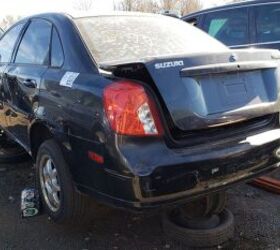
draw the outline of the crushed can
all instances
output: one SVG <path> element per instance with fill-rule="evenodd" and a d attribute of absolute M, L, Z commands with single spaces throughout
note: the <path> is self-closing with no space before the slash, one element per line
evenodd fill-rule
<path fill-rule="evenodd" d="M 39 199 L 39 195 L 36 189 L 34 188 L 26 188 L 22 191 L 21 196 L 21 214 L 22 218 L 32 217 L 38 215 L 39 213 L 39 208 L 40 204 Z"/>

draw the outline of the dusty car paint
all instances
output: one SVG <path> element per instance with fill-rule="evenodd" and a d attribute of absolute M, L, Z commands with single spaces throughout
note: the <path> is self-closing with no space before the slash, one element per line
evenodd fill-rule
<path fill-rule="evenodd" d="M 280 147 L 279 138 L 274 138 L 264 144 L 254 145 L 244 141 L 247 137 L 259 134 L 279 128 L 279 77 L 278 60 L 272 58 L 273 51 L 247 52 L 235 51 L 239 61 L 253 62 L 257 60 L 270 66 L 266 68 L 245 72 L 259 81 L 263 79 L 266 98 L 261 102 L 240 110 L 226 110 L 223 115 L 200 115 L 193 111 L 185 98 L 178 98 L 187 92 L 184 88 L 194 81 L 201 81 L 187 76 L 183 85 L 181 73 L 192 67 L 217 63 L 229 63 L 233 52 L 229 50 L 220 54 L 196 55 L 182 55 L 178 57 L 156 58 L 116 64 L 110 63 L 96 66 L 71 18 L 60 14 L 46 14 L 24 20 L 26 29 L 31 19 L 44 19 L 51 23 L 58 31 L 64 51 L 64 64 L 57 69 L 49 66 L 27 65 L 14 63 L 15 53 L 10 64 L 0 64 L 1 111 L 1 127 L 23 146 L 31 155 L 36 156 L 36 142 L 43 128 L 47 129 L 55 140 L 60 144 L 74 180 L 79 191 L 93 196 L 99 200 L 114 206 L 140 209 L 158 207 L 177 204 L 204 194 L 225 188 L 235 183 L 249 179 L 279 166 L 279 159 L 272 153 Z M 104 113 L 103 98 L 104 88 L 119 79 L 132 79 L 143 85 L 148 94 L 155 100 L 164 129 L 164 136 L 142 138 L 120 135 L 113 132 Z M 104 158 L 104 165 L 88 159 L 88 151 L 93 151 Z M 64 76 L 70 72 L 75 75 L 74 79 L 61 83 Z M 238 76 L 244 73 L 236 71 Z M 238 104 L 244 106 L 244 101 Z"/>

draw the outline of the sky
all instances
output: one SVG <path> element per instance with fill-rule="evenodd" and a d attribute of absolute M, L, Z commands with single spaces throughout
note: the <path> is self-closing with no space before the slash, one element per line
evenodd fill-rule
<path fill-rule="evenodd" d="M 4 18 L 6 15 L 25 16 L 43 12 L 70 12 L 74 10 L 75 2 L 80 0 L 0 0 L 1 5 L 0 12 L 0 19 Z M 117 0 L 94 0 L 94 9 L 97 11 L 109 11 L 113 10 L 113 1 L 119 1 Z M 224 4 L 226 0 L 201 0 L 201 3 L 206 7 L 210 7 L 214 5 Z"/>

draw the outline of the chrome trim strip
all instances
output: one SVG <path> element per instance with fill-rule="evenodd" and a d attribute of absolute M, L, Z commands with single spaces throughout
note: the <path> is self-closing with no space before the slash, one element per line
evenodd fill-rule
<path fill-rule="evenodd" d="M 280 40 L 276 41 L 267 42 L 259 43 L 255 43 L 247 44 L 237 45 L 230 46 L 228 47 L 233 48 L 243 46 L 247 46 L 262 45 L 277 44 L 279 43 L 280 45 Z"/>

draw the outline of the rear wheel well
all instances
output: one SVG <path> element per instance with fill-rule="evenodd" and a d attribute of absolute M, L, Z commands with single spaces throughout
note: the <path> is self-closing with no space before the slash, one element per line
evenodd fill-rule
<path fill-rule="evenodd" d="M 39 123 L 41 124 L 35 124 L 31 127 L 30 134 L 30 146 L 33 159 L 37 159 L 36 158 L 40 145 L 45 141 L 52 138 L 53 136 L 51 132 L 48 127 L 43 124 Z"/>

